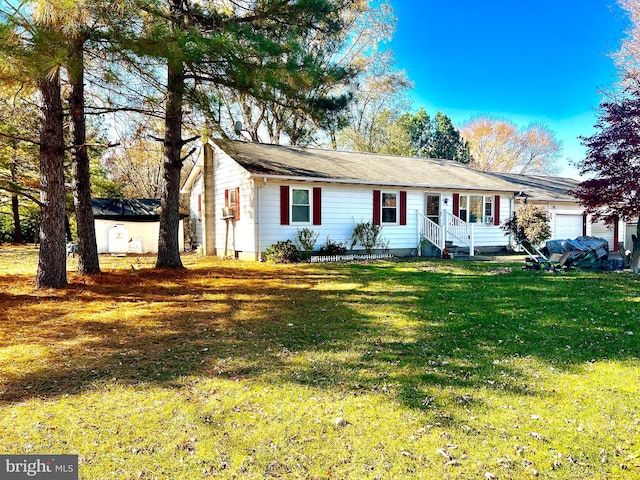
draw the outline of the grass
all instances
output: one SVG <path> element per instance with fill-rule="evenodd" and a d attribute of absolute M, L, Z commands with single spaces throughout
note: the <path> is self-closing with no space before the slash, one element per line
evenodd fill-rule
<path fill-rule="evenodd" d="M 184 257 L 187 271 L 155 271 L 150 257 L 101 258 L 104 273 L 92 279 L 74 276 L 74 260 L 70 260 L 70 287 L 59 291 L 33 289 L 37 253 L 33 248 L 0 247 L 0 452 L 17 454 L 78 453 L 81 479 L 297 479 L 464 479 L 640 479 L 640 277 L 628 274 L 571 272 L 555 275 L 523 270 L 517 265 L 420 260 L 347 265 L 273 265 Z"/>

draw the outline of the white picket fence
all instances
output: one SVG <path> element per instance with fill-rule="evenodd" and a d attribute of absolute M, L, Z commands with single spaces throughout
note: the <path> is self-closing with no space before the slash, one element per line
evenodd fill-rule
<path fill-rule="evenodd" d="M 309 261 L 312 263 L 340 262 L 345 262 L 359 260 L 373 260 L 393 258 L 393 255 L 386 253 L 381 254 L 352 254 L 346 255 L 324 256 L 312 256 Z"/>

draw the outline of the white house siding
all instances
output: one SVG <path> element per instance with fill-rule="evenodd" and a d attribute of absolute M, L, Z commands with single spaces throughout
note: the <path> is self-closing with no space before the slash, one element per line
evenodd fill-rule
<path fill-rule="evenodd" d="M 605 239 L 608 243 L 609 250 L 613 251 L 615 249 L 614 228 L 610 227 L 603 223 L 598 222 L 591 225 L 591 236 L 599 238 Z"/>
<path fill-rule="evenodd" d="M 349 248 L 354 225 L 358 223 L 371 221 L 373 217 L 373 190 L 378 190 L 399 192 L 403 190 L 407 192 L 407 225 L 397 225 L 383 224 L 382 239 L 389 244 L 389 249 L 415 249 L 417 245 L 416 210 L 424 211 L 424 194 L 422 190 L 352 185 L 319 183 L 287 182 L 287 183 L 271 180 L 261 188 L 261 198 L 260 221 L 263 226 L 260 234 L 262 251 L 279 241 L 296 240 L 299 228 L 309 228 L 319 234 L 315 250 L 327 244 L 327 236 L 332 242 L 346 243 Z M 321 187 L 322 225 L 302 224 L 280 225 L 280 185 L 306 187 Z"/>
<path fill-rule="evenodd" d="M 202 208 L 201 198 L 203 181 L 201 176 L 193 184 L 190 194 L 190 200 L 189 223 L 188 228 L 195 230 L 195 237 L 192 241 L 195 246 L 202 244 L 202 223 L 203 219 Z"/>
<path fill-rule="evenodd" d="M 220 149 L 216 147 L 214 160 L 215 176 L 214 184 L 215 188 L 214 204 L 215 218 L 215 248 L 218 256 L 235 256 L 239 258 L 256 258 L 256 245 L 254 209 L 255 198 L 253 181 L 250 180 L 248 172 L 242 168 L 230 157 Z M 239 221 L 229 220 L 227 234 L 227 220 L 222 219 L 222 210 L 225 205 L 225 190 L 233 190 L 239 187 L 240 191 L 239 203 L 240 213 Z M 225 253 L 225 241 L 227 248 Z"/>
<path fill-rule="evenodd" d="M 625 249 L 629 250 L 633 250 L 633 243 L 632 236 L 637 234 L 637 222 L 630 222 L 625 224 L 625 234 L 620 236 L 620 239 L 624 239 L 624 243 Z"/>
<path fill-rule="evenodd" d="M 356 223 L 371 221 L 373 217 L 373 190 L 407 192 L 407 225 L 395 225 L 383 224 L 382 238 L 391 250 L 406 254 L 415 253 L 418 243 L 417 220 L 417 212 L 424 213 L 425 190 L 395 187 L 385 188 L 380 186 L 295 182 L 284 182 L 271 179 L 260 188 L 260 206 L 258 215 L 263 226 L 260 232 L 260 248 L 262 252 L 278 241 L 295 240 L 299 229 L 307 227 L 319 234 L 315 249 L 318 249 L 326 244 L 328 238 L 334 242 L 345 243 L 350 247 L 350 238 Z M 281 185 L 306 187 L 320 187 L 322 191 L 322 225 L 302 224 L 280 225 L 280 189 Z M 476 247 L 501 247 L 508 245 L 508 240 L 499 226 L 477 224 L 475 228 L 476 236 Z M 500 220 L 506 220 L 510 215 L 510 197 L 505 195 L 501 197 Z M 441 199 L 448 198 L 448 207 L 442 207 L 451 209 L 451 196 L 443 192 Z"/>

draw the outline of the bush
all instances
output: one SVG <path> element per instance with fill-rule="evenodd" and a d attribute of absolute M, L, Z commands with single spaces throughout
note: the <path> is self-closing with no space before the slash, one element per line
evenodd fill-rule
<path fill-rule="evenodd" d="M 271 261 L 275 263 L 294 263 L 300 261 L 302 257 L 298 249 L 290 239 L 285 241 L 280 241 L 268 248 L 265 253 L 265 257 L 267 261 Z"/>
<path fill-rule="evenodd" d="M 368 222 L 357 223 L 352 234 L 351 242 L 351 250 L 358 242 L 364 248 L 367 254 L 371 254 L 374 248 L 382 244 L 381 239 L 382 226 L 374 224 L 372 220 Z"/>
<path fill-rule="evenodd" d="M 511 218 L 504 223 L 500 228 L 508 234 L 512 234 L 517 243 L 524 241 L 528 241 L 534 245 L 538 245 L 551 237 L 550 222 L 548 214 L 542 207 L 527 204 L 516 210 Z"/>
<path fill-rule="evenodd" d="M 321 247 L 319 251 L 320 255 L 327 256 L 338 256 L 347 254 L 347 250 L 346 246 L 342 243 L 336 242 L 327 237 L 326 244 L 325 246 Z"/>
<path fill-rule="evenodd" d="M 301 254 L 307 259 L 311 257 L 311 254 L 316 243 L 319 233 L 307 228 L 302 229 L 298 229 L 298 234 L 296 240 L 296 245 Z"/>

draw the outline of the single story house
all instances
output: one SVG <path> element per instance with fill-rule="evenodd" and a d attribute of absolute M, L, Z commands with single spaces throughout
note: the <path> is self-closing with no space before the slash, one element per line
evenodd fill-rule
<path fill-rule="evenodd" d="M 92 208 L 95 220 L 96 237 L 98 253 L 109 253 L 118 254 L 135 253 L 139 254 L 152 253 L 157 253 L 158 245 L 160 218 L 159 214 L 160 204 L 160 199 L 152 198 L 140 198 L 136 199 L 126 198 L 93 198 L 92 203 Z M 182 251 L 184 248 L 184 236 L 179 234 L 179 244 Z M 183 221 L 181 219 L 179 231 L 183 231 Z"/>
<path fill-rule="evenodd" d="M 295 240 L 300 228 L 310 228 L 319 234 L 316 250 L 326 243 L 327 238 L 334 242 L 348 242 L 356 223 L 371 221 L 383 227 L 382 236 L 389 252 L 399 256 L 439 254 L 447 243 L 467 248 L 471 254 L 478 251 L 498 251 L 512 244 L 512 240 L 499 226 L 513 214 L 518 202 L 529 201 L 542 202 L 562 215 L 582 216 L 582 208 L 568 196 L 552 193 L 564 189 L 564 184 L 544 184 L 542 176 L 534 178 L 534 185 L 526 185 L 525 180 L 480 171 L 455 161 L 251 143 L 215 139 L 207 141 L 202 147 L 197 162 L 181 190 L 190 197 L 190 231 L 203 254 L 258 260 L 267 248 L 279 241 Z M 562 216 L 557 216 L 556 232 L 563 237 Z"/>

